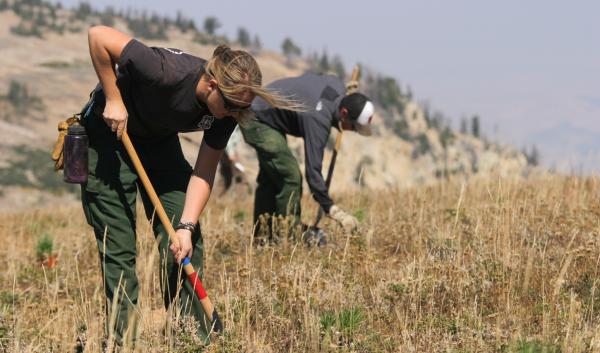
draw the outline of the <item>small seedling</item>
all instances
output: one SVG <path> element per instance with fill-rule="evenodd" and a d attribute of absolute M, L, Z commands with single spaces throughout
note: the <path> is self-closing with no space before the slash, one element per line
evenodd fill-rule
<path fill-rule="evenodd" d="M 52 253 L 53 249 L 53 240 L 51 235 L 47 233 L 45 233 L 39 237 L 36 246 L 36 256 L 39 261 L 43 260 Z"/>
<path fill-rule="evenodd" d="M 57 261 L 56 256 L 53 252 L 53 239 L 51 235 L 47 233 L 45 233 L 39 237 L 36 246 L 36 257 L 38 261 L 45 265 L 49 268 L 53 268 L 56 264 Z"/>

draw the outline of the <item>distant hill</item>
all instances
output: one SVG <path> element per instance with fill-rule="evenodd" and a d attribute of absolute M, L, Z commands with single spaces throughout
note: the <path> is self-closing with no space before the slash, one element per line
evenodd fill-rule
<path fill-rule="evenodd" d="M 93 24 L 108 24 L 132 34 L 150 45 L 175 47 L 208 59 L 217 43 L 226 42 L 235 47 L 240 47 L 239 43 L 200 31 L 194 23 L 180 16 L 176 20 L 139 13 L 117 13 L 112 10 L 97 12 L 83 2 L 77 9 L 71 10 L 37 0 L 4 1 L 0 3 L 0 48 L 2 52 L 0 70 L 0 176 L 0 209 L 34 206 L 76 200 L 77 188 L 62 183 L 61 176 L 52 172 L 49 152 L 57 133 L 56 128 L 58 122 L 79 111 L 97 81 L 89 58 L 86 29 Z M 454 131 L 440 112 L 433 113 L 413 100 L 411 92 L 403 92 L 395 80 L 368 68 L 364 68 L 360 88 L 375 100 L 377 107 L 374 123 L 375 137 L 365 138 L 351 133 L 345 134 L 332 188 L 333 192 L 355 188 L 381 188 L 393 186 L 407 186 L 433 182 L 442 178 L 498 174 L 517 177 L 528 174 L 527 158 L 515 148 L 494 144 L 467 133 Z M 264 82 L 299 74 L 308 69 L 343 73 L 338 60 L 329 64 L 320 58 L 285 55 L 260 48 L 259 44 L 251 42 L 244 47 L 255 55 L 263 72 Z M 243 162 L 248 168 L 251 181 L 257 169 L 254 151 L 242 143 L 239 153 Z M 201 134 L 189 134 L 182 142 L 187 157 L 193 162 Z M 302 165 L 302 141 L 292 138 L 290 144 Z"/>
<path fill-rule="evenodd" d="M 561 123 L 551 128 L 543 130 L 530 136 L 529 140 L 534 143 L 542 149 L 548 154 L 553 156 L 553 163 L 552 168 L 560 171 L 572 173 L 577 173 L 600 172 L 600 139 L 597 132 L 591 131 L 587 129 L 577 127 L 569 123 Z"/>

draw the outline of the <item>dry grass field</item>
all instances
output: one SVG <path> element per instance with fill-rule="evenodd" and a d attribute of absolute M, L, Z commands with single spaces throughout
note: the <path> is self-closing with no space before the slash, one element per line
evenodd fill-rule
<path fill-rule="evenodd" d="M 214 197 L 202 218 L 205 246 L 205 285 L 226 326 L 226 332 L 204 348 L 184 329 L 173 335 L 162 334 L 165 321 L 176 320 L 163 312 L 160 296 L 156 248 L 146 220 L 140 220 L 138 234 L 141 330 L 137 352 L 414 352 L 600 352 L 600 289 L 598 285 L 600 258 L 600 179 L 549 176 L 526 180 L 488 179 L 446 183 L 413 189 L 336 195 L 341 205 L 355 213 L 362 221 L 358 234 L 347 235 L 327 220 L 324 224 L 330 233 L 330 243 L 322 248 L 307 248 L 304 244 L 285 241 L 276 246 L 251 247 L 251 198 Z M 103 295 L 99 262 L 93 237 L 78 206 L 0 215 L 0 352 L 74 352 L 78 336 L 86 338 L 85 352 L 100 352 L 103 332 Z M 35 260 L 36 244 L 44 233 L 52 237 L 59 264 L 50 270 Z M 306 220 L 316 209 L 307 207 Z"/>

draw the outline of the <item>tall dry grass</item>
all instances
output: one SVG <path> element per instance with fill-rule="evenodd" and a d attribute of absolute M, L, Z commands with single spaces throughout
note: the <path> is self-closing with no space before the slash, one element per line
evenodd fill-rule
<path fill-rule="evenodd" d="M 546 177 L 523 181 L 500 179 L 474 180 L 464 184 L 457 182 L 413 189 L 338 195 L 339 203 L 363 219 L 359 234 L 347 235 L 329 221 L 324 223 L 330 235 L 327 247 L 310 248 L 288 240 L 276 246 L 254 249 L 251 245 L 251 197 L 213 199 L 202 219 L 206 251 L 204 283 L 225 322 L 226 332 L 205 349 L 212 352 L 600 352 L 600 291 L 598 287 L 600 256 L 600 179 L 593 178 Z M 99 352 L 103 334 L 103 294 L 98 256 L 92 235 L 78 207 L 0 215 L 0 352 L 72 352 L 78 337 L 86 337 L 85 352 Z M 157 254 L 148 224 L 143 219 L 139 223 L 140 333 L 137 350 L 145 352 L 193 352 L 201 349 L 184 331 L 172 336 L 162 334 L 164 323 L 171 319 L 162 311 L 158 275 Z M 39 234 L 52 233 L 59 258 L 59 266 L 49 271 L 32 259 Z M 316 210 L 307 206 L 306 219 Z"/>

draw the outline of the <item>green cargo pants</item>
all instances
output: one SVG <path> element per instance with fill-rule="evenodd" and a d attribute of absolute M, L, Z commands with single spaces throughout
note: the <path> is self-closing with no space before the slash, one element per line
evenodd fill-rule
<path fill-rule="evenodd" d="M 101 118 L 101 109 L 91 109 L 83 118 L 89 140 L 89 176 L 87 184 L 82 185 L 82 204 L 87 221 L 94 229 L 103 275 L 106 298 L 106 333 L 121 342 L 136 339 L 136 331 L 138 295 L 138 279 L 136 275 L 136 197 L 139 190 L 148 220 L 153 216 L 154 209 L 122 144 Z M 186 190 L 192 169 L 184 158 L 178 137 L 173 135 L 162 139 L 149 142 L 136 141 L 131 135 L 133 143 L 168 216 L 175 223 L 179 221 L 183 208 Z M 177 304 L 174 308 L 184 315 L 190 315 L 199 323 L 198 334 L 206 340 L 211 321 L 205 317 L 199 300 L 175 260 L 169 248 L 169 238 L 157 215 L 152 224 L 160 255 L 160 281 L 165 308 Z M 203 266 L 203 240 L 198 226 L 197 231 L 192 235 L 193 255 L 191 262 L 201 276 Z M 173 303 L 178 298 L 178 303 Z"/>
<path fill-rule="evenodd" d="M 273 216 L 278 216 L 291 219 L 291 229 L 299 224 L 301 212 L 302 178 L 297 160 L 293 155 L 287 144 L 286 136 L 281 132 L 256 120 L 252 120 L 245 127 L 240 127 L 245 141 L 256 150 L 259 163 L 259 172 L 257 178 L 257 186 L 255 194 L 254 213 L 255 236 L 272 236 Z M 260 228 L 265 225 L 269 226 L 268 231 Z"/>

